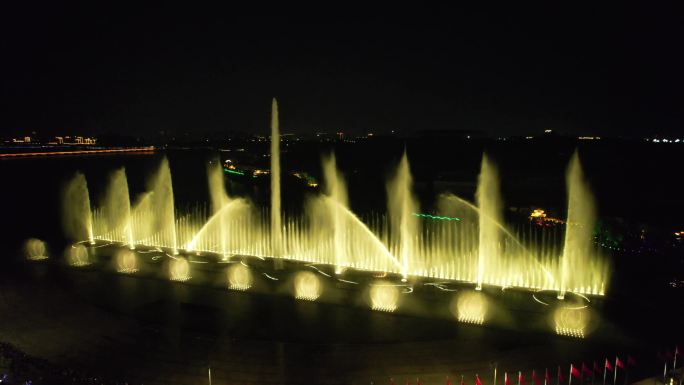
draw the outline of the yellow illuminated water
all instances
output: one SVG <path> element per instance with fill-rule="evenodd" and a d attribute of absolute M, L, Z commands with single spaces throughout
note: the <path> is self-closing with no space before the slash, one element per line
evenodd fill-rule
<path fill-rule="evenodd" d="M 308 197 L 303 213 L 283 215 L 280 208 L 279 151 L 279 132 L 277 102 L 272 103 L 271 183 L 272 191 L 270 209 L 256 206 L 247 199 L 227 196 L 220 161 L 212 163 L 207 170 L 209 191 L 210 211 L 201 206 L 179 212 L 174 207 L 171 171 L 168 161 L 164 158 L 143 194 L 131 205 L 125 171 L 121 169 L 112 174 L 107 193 L 97 209 L 91 210 L 85 177 L 79 173 L 68 183 L 64 196 L 64 224 L 68 235 L 77 241 L 94 239 L 121 243 L 131 248 L 141 246 L 167 249 L 167 253 L 215 253 L 225 260 L 236 255 L 330 265 L 338 275 L 349 269 L 396 274 L 406 279 L 422 277 L 471 283 L 480 290 L 484 285 L 556 291 L 561 298 L 568 292 L 604 296 L 608 278 L 608 260 L 593 246 L 594 199 L 583 177 L 578 155 L 574 155 L 568 168 L 567 179 L 569 203 L 567 224 L 546 228 L 524 225 L 511 228 L 504 223 L 499 177 L 496 165 L 484 155 L 474 204 L 451 194 L 443 194 L 437 199 L 438 216 L 418 216 L 419 206 L 414 194 L 408 157 L 405 152 L 387 182 L 387 213 L 360 217 L 349 209 L 347 186 L 333 155 L 323 159 L 324 188 L 322 193 Z M 189 279 L 189 267 L 184 259 L 172 261 L 171 279 Z"/>

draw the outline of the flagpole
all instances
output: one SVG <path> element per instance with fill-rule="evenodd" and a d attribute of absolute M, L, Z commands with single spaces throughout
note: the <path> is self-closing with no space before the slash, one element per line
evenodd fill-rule
<path fill-rule="evenodd" d="M 603 385 L 606 385 L 606 381 L 607 369 L 605 361 L 604 363 L 604 370 L 603 381 Z M 607 359 L 606 360 L 607 362 Z"/>
<path fill-rule="evenodd" d="M 664 383 L 665 383 L 667 375 L 667 361 L 665 361 L 663 376 L 663 379 Z"/>
<path fill-rule="evenodd" d="M 521 385 L 521 371 L 519 371 L 518 381 L 518 385 Z"/>
<path fill-rule="evenodd" d="M 678 351 L 678 347 L 676 347 L 674 355 L 673 368 L 673 369 L 676 373 L 676 366 Z"/>
<path fill-rule="evenodd" d="M 616 358 L 614 370 L 614 384 L 612 385 L 616 385 L 617 376 L 618 368 L 618 361 L 619 359 L 616 355 Z"/>
<path fill-rule="evenodd" d="M 568 385 L 571 385 L 572 381 L 572 372 L 573 364 L 570 365 L 570 370 L 569 381 Z"/>
<path fill-rule="evenodd" d="M 548 384 L 547 383 L 548 373 L 548 369 L 545 369 L 545 374 L 544 385 L 550 385 Z"/>
<path fill-rule="evenodd" d="M 497 373 L 497 365 L 495 362 L 494 373 L 493 385 L 496 385 Z"/>

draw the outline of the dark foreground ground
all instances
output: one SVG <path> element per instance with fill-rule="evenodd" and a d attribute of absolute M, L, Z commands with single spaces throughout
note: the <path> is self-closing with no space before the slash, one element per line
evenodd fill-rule
<path fill-rule="evenodd" d="M 414 381 L 419 377 L 422 384 L 443 384 L 447 376 L 460 380 L 461 375 L 471 382 L 478 373 L 486 384 L 493 383 L 493 366 L 498 365 L 500 384 L 503 372 L 541 372 L 548 367 L 554 378 L 558 364 L 567 369 L 570 363 L 590 362 L 619 354 L 638 357 L 641 365 L 633 370 L 632 379 L 648 374 L 657 366 L 656 350 L 668 342 L 668 330 L 656 327 L 659 323 L 628 322 L 616 327 L 615 317 L 622 319 L 620 307 L 609 300 L 599 301 L 594 310 L 599 315 L 592 334 L 583 340 L 554 335 L 547 311 L 535 303 L 529 293 L 488 293 L 497 309 L 488 327 L 462 324 L 439 311 L 449 301 L 426 293 L 420 294 L 412 300 L 422 304 L 422 311 L 406 311 L 393 314 L 372 311 L 362 304 L 322 299 L 318 302 L 296 301 L 285 291 L 237 292 L 206 284 L 172 282 L 148 275 L 126 276 L 103 270 L 98 266 L 82 269 L 69 268 L 52 260 L 38 263 L 20 263 L 3 270 L 0 282 L 0 339 L 33 356 L 46 359 L 51 363 L 133 383 L 156 384 L 206 384 L 208 370 L 211 366 L 213 384 L 360 384 Z"/>

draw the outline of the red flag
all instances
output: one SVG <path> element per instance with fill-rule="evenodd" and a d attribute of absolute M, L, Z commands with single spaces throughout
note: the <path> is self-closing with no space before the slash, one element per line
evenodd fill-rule
<path fill-rule="evenodd" d="M 421 384 L 418 377 L 417 379 L 416 385 L 417 383 L 417 385 L 421 385 Z"/>
<path fill-rule="evenodd" d="M 563 382 L 564 380 L 564 378 L 562 374 L 561 368 L 562 367 L 558 366 L 558 379 L 559 383 Z"/>
<path fill-rule="evenodd" d="M 593 371 L 594 373 L 598 373 L 600 372 L 600 368 L 596 360 L 595 362 L 594 360 L 593 365 Z"/>
<path fill-rule="evenodd" d="M 576 368 L 571 364 L 571 375 L 577 378 L 582 379 L 582 373 Z"/>
<path fill-rule="evenodd" d="M 625 365 L 624 364 L 619 358 L 620 357 L 616 357 L 616 367 L 620 368 L 625 369 Z"/>
<path fill-rule="evenodd" d="M 606 357 L 605 361 L 605 365 L 604 363 L 605 370 L 606 369 L 612 372 L 613 370 L 613 368 L 609 360 Z"/>
<path fill-rule="evenodd" d="M 545 371 L 545 383 L 548 385 L 550 385 L 550 380 L 548 368 L 546 368 Z"/>
<path fill-rule="evenodd" d="M 535 370 L 534 369 L 532 373 L 532 377 L 534 384 L 535 385 L 541 385 L 541 383 L 540 379 L 537 375 Z"/>
<path fill-rule="evenodd" d="M 476 378 L 475 385 L 482 385 L 481 381 L 478 374 L 477 376 L 476 374 Z"/>
<path fill-rule="evenodd" d="M 391 385 L 395 385 L 394 380 L 395 379 L 391 378 L 390 377 Z"/>
<path fill-rule="evenodd" d="M 461 385 L 465 385 L 463 374 L 461 380 Z"/>
<path fill-rule="evenodd" d="M 518 382 L 519 380 L 519 385 L 524 385 L 525 379 L 524 381 L 524 377 L 522 373 L 523 372 L 519 372 L 519 377 Z"/>
<path fill-rule="evenodd" d="M 451 383 L 449 378 L 447 375 L 446 380 L 446 385 L 451 385 Z"/>
<path fill-rule="evenodd" d="M 592 376 L 593 374 L 592 370 L 587 366 L 583 363 L 582 364 L 582 373 L 587 375 L 588 376 Z"/>
<path fill-rule="evenodd" d="M 511 385 L 510 382 L 510 380 L 508 376 L 507 372 L 505 372 L 505 385 Z"/>
<path fill-rule="evenodd" d="M 627 364 L 630 366 L 637 366 L 636 360 L 631 356 L 628 355 Z"/>

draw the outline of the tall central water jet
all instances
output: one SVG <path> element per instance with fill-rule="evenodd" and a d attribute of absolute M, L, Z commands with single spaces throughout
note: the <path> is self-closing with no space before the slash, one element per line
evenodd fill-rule
<path fill-rule="evenodd" d="M 402 265 L 402 279 L 406 281 L 410 267 L 410 259 L 414 252 L 414 237 L 418 231 L 418 222 L 417 217 L 413 214 L 418 211 L 418 203 L 412 191 L 412 179 L 406 151 L 404 151 L 403 155 L 393 178 L 389 180 L 387 184 L 388 204 L 388 210 L 390 222 L 390 235 L 392 244 L 396 246 L 392 250 L 393 255 L 398 255 Z"/>
<path fill-rule="evenodd" d="M 348 200 L 346 184 L 342 175 L 337 168 L 335 155 L 333 153 L 328 157 L 324 157 L 322 162 L 326 188 L 326 193 L 330 198 L 332 202 L 328 205 L 332 219 L 333 227 L 333 239 L 335 258 L 335 273 L 340 274 L 343 270 L 343 266 L 347 264 L 347 260 L 346 239 L 347 229 L 345 217 L 343 210 L 348 207 Z"/>
<path fill-rule="evenodd" d="M 585 179 L 577 150 L 571 158 L 566 175 L 566 179 L 568 199 L 568 209 L 565 239 L 561 267 L 561 282 L 558 298 L 563 299 L 567 290 L 571 289 L 578 290 L 581 284 L 580 269 L 587 269 L 593 256 L 592 243 L 592 235 L 596 220 L 594 198 Z"/>
<path fill-rule="evenodd" d="M 496 266 L 498 257 L 501 238 L 501 230 L 498 224 L 502 222 L 502 208 L 501 197 L 498 174 L 496 167 L 485 154 L 483 154 L 476 195 L 477 206 L 479 207 L 479 240 L 477 274 L 477 289 L 481 290 L 485 275 L 485 270 Z"/>
<path fill-rule="evenodd" d="M 281 205 L 280 167 L 280 136 L 279 127 L 278 106 L 277 101 L 274 97 L 272 101 L 271 122 L 271 168 L 270 172 L 271 178 L 271 243 L 273 255 L 277 257 L 281 256 L 282 250 L 282 228 Z"/>

